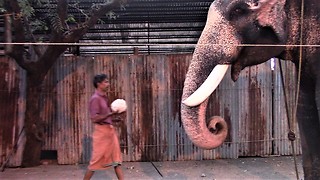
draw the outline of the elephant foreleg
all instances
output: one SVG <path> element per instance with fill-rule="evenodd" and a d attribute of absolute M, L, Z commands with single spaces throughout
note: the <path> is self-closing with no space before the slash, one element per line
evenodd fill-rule
<path fill-rule="evenodd" d="M 316 101 L 315 84 L 314 82 L 310 82 L 310 78 L 305 78 L 300 82 L 304 82 L 301 84 L 297 115 L 300 133 L 302 149 L 303 167 L 305 175 L 305 180 L 312 179 L 320 179 L 320 142 L 319 144 L 320 136 L 320 127 L 318 110 Z"/>

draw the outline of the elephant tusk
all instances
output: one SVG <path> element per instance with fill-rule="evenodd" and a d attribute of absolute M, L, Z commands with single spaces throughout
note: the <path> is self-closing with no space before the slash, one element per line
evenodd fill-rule
<path fill-rule="evenodd" d="M 184 104 L 191 107 L 196 106 L 200 104 L 212 94 L 212 93 L 217 87 L 220 83 L 224 76 L 227 70 L 230 65 L 217 65 L 212 71 L 202 85 L 192 94 L 182 102 Z"/>

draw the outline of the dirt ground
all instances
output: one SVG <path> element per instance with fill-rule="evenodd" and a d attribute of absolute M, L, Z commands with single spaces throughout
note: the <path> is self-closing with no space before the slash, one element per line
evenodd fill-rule
<path fill-rule="evenodd" d="M 179 180 L 192 179 L 211 180 L 238 179 L 236 180 L 261 179 L 284 180 L 288 179 L 293 180 L 297 179 L 295 171 L 294 160 L 292 156 L 281 156 L 283 157 L 253 158 L 225 159 L 212 160 L 194 161 L 155 162 L 124 162 L 122 167 L 124 172 L 125 179 L 135 179 L 139 180 L 158 179 L 166 179 Z M 4 172 L 0 172 L 0 179 L 3 180 L 22 179 L 35 180 L 39 179 L 58 180 L 65 180 L 82 179 L 87 166 L 86 164 L 74 165 L 59 165 L 49 164 L 31 168 L 7 168 Z M 112 168 L 105 171 L 99 171 L 95 173 L 92 179 L 94 180 L 103 179 L 117 179 Z M 303 179 L 303 173 L 301 161 L 301 157 L 298 156 L 297 161 L 299 175 L 300 179 Z"/>

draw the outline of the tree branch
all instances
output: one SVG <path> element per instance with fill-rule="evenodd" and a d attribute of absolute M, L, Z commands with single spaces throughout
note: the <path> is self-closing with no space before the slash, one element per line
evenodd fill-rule
<path fill-rule="evenodd" d="M 67 24 L 66 26 L 65 20 L 66 20 L 68 16 L 67 12 L 68 4 L 68 0 L 58 0 L 57 5 L 57 13 L 60 20 L 62 24 L 62 27 L 65 29 L 67 29 Z"/>
<path fill-rule="evenodd" d="M 12 32 L 11 25 L 12 27 L 11 15 L 9 14 L 5 14 L 4 18 L 5 30 L 4 34 L 5 42 L 8 43 L 12 43 Z M 11 53 L 12 51 L 12 44 L 9 44 L 5 45 L 5 53 Z"/>
<path fill-rule="evenodd" d="M 8 13 L 13 14 L 13 19 L 12 24 L 14 28 L 15 36 L 15 42 L 19 42 L 21 43 L 25 42 L 25 31 L 24 33 L 22 18 L 21 9 L 17 1 L 18 0 L 5 0 L 4 3 L 5 8 L 7 9 Z M 29 68 L 28 64 L 25 60 L 23 56 L 24 52 L 24 46 L 22 45 L 12 45 L 12 47 L 11 51 L 5 53 L 9 56 L 15 59 L 18 64 L 23 68 L 27 70 Z"/>
<path fill-rule="evenodd" d="M 47 46 L 42 54 L 37 48 L 34 49 L 38 55 L 38 59 L 36 62 L 32 61 L 26 61 L 24 54 L 24 45 L 14 45 L 12 53 L 8 54 L 8 55 L 15 59 L 18 64 L 23 68 L 30 72 L 36 73 L 38 77 L 44 77 L 48 71 L 59 57 L 69 46 Z M 103 4 L 97 5 L 92 11 L 87 21 L 83 23 L 78 27 L 68 31 L 65 33 L 62 31 L 54 31 L 51 35 L 50 42 L 54 43 L 59 42 L 59 43 L 63 42 L 68 43 L 72 42 L 76 42 L 83 37 L 84 33 L 85 35 L 89 29 L 95 25 L 99 18 L 100 18 L 110 11 L 121 7 L 121 0 L 110 0 Z M 21 10 L 17 1 L 18 0 L 4 0 L 9 5 L 7 9 L 11 9 L 16 14 L 16 18 L 14 18 L 13 25 L 15 29 L 15 38 L 16 42 L 25 42 L 23 20 L 21 16 Z M 64 23 L 67 17 L 67 12 L 68 0 L 58 0 L 57 14 L 60 21 Z M 27 29 L 29 34 L 33 34 L 29 30 Z"/>
<path fill-rule="evenodd" d="M 28 18 L 24 17 L 24 22 L 26 29 L 26 30 L 30 37 L 31 41 L 31 42 L 35 43 L 36 41 L 36 37 L 35 39 L 34 35 L 31 30 L 29 24 L 30 24 Z M 37 56 L 40 57 L 42 54 L 40 49 L 39 46 L 35 45 L 33 45 L 33 48 Z"/>
<path fill-rule="evenodd" d="M 89 29 L 90 28 L 94 26 L 98 20 L 108 12 L 117 8 L 120 8 L 123 3 L 125 3 L 125 1 L 117 0 L 109 0 L 109 1 L 103 4 L 97 5 L 97 9 L 93 9 L 89 18 L 83 23 L 78 27 L 73 29 L 66 34 L 63 42 L 75 42 L 79 40 L 84 34 L 86 34 Z"/>

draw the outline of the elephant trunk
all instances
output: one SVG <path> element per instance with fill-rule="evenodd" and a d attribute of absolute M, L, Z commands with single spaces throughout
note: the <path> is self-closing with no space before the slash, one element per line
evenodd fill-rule
<path fill-rule="evenodd" d="M 181 116 L 184 128 L 188 136 L 193 143 L 197 146 L 204 149 L 212 149 L 217 147 L 221 145 L 224 141 L 227 135 L 228 131 L 227 125 L 223 118 L 218 116 L 215 116 L 211 118 L 208 124 L 206 122 L 206 110 L 208 102 L 207 98 L 202 102 L 198 105 L 193 106 L 189 106 L 186 100 L 192 94 L 196 91 L 200 83 L 203 82 L 205 77 L 200 73 L 195 73 L 193 68 L 189 69 L 185 82 L 182 98 L 183 103 L 181 105 Z"/>
<path fill-rule="evenodd" d="M 208 124 L 206 122 L 206 109 L 208 101 L 208 97 L 214 90 L 220 82 L 226 71 L 228 66 L 232 63 L 232 59 L 236 57 L 240 51 L 238 45 L 240 41 L 234 28 L 223 17 L 219 12 L 214 5 L 211 5 L 209 11 L 206 25 L 199 39 L 191 60 L 184 84 L 181 108 L 181 117 L 184 128 L 191 141 L 197 146 L 206 149 L 212 149 L 221 145 L 224 141 L 228 132 L 226 123 L 222 117 L 216 116 L 211 118 Z M 194 94 L 198 94 L 195 97 Z"/>
<path fill-rule="evenodd" d="M 190 107 L 182 104 L 182 114 L 183 124 L 184 128 L 188 135 L 191 141 L 197 146 L 204 149 L 212 149 L 217 147 L 221 145 L 224 141 L 226 137 L 228 132 L 228 128 L 226 123 L 223 118 L 219 116 L 215 116 L 211 118 L 207 127 L 206 123 L 205 112 L 206 112 L 207 100 L 197 107 Z"/>

